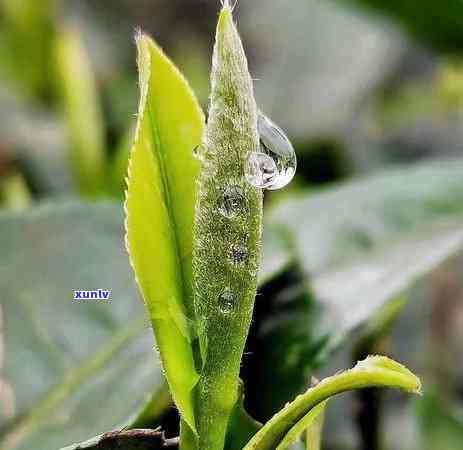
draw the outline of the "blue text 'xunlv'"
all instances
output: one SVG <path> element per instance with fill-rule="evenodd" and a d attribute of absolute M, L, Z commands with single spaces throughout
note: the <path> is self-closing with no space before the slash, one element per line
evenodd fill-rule
<path fill-rule="evenodd" d="M 109 300 L 109 299 L 111 292 L 110 290 L 105 290 L 100 289 L 96 290 L 75 290 L 74 293 L 74 300 L 86 300 L 90 299 L 99 300 Z"/>

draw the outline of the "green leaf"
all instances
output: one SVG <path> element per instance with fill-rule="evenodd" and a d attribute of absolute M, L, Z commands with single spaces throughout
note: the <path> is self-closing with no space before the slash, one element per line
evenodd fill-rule
<path fill-rule="evenodd" d="M 251 320 L 257 284 L 257 276 L 261 255 L 262 211 L 262 191 L 250 185 L 244 177 L 244 165 L 251 152 L 260 148 L 257 127 L 257 108 L 246 58 L 238 32 L 234 23 L 230 6 L 227 0 L 219 16 L 213 57 L 211 80 L 212 89 L 208 123 L 200 150 L 201 168 L 195 221 L 193 266 L 195 286 L 195 308 L 197 317 L 203 364 L 196 397 L 200 449 L 223 450 L 229 417 L 238 399 L 238 382 L 241 359 Z"/>
<path fill-rule="evenodd" d="M 327 402 L 326 401 L 319 404 L 312 409 L 298 422 L 290 429 L 282 441 L 281 441 L 276 450 L 285 450 L 291 448 L 291 445 L 295 443 L 301 435 L 305 432 L 307 433 L 305 438 L 307 450 L 320 450 L 321 446 L 321 432 L 324 419 L 324 414 Z"/>
<path fill-rule="evenodd" d="M 111 203 L 84 204 L 66 203 L 31 209 L 22 214 L 0 214 L 0 246 L 5 263 L 0 269 L 0 299 L 2 360 L 0 406 L 0 449 L 5 450 L 45 450 L 56 449 L 131 423 L 149 401 L 160 406 L 150 411 L 152 421 L 167 408 L 165 383 L 153 347 L 152 338 L 128 263 L 123 243 L 123 212 L 120 205 Z M 110 301 L 73 301 L 74 291 L 100 289 L 111 289 Z"/>
<path fill-rule="evenodd" d="M 288 432 L 312 410 L 316 406 L 334 396 L 350 390 L 371 387 L 391 387 L 398 388 L 411 393 L 420 394 L 421 386 L 419 379 L 411 372 L 400 364 L 386 357 L 374 356 L 357 363 L 354 368 L 325 379 L 289 404 L 266 423 L 244 448 L 243 450 L 272 450 L 278 447 Z"/>
<path fill-rule="evenodd" d="M 130 157 L 126 209 L 127 244 L 132 265 L 150 317 L 164 369 L 174 400 L 191 429 L 196 430 L 193 409 L 192 390 L 198 378 L 194 363 L 192 345 L 193 298 L 192 293 L 192 236 L 198 164 L 193 155 L 193 150 L 200 142 L 204 121 L 203 115 L 194 96 L 183 77 L 154 42 L 148 36 L 140 34 L 137 38 L 141 96 L 135 142 Z"/>
<path fill-rule="evenodd" d="M 105 150 L 104 128 L 100 100 L 98 96 L 96 84 L 88 56 L 81 37 L 75 28 L 70 27 L 57 35 L 55 46 L 55 58 L 63 109 L 67 126 L 70 149 L 70 162 L 76 184 L 81 194 L 88 197 L 93 197 L 102 193 L 106 183 L 105 176 L 106 161 Z"/>
<path fill-rule="evenodd" d="M 91 439 L 85 442 L 69 446 L 60 450 L 79 450 L 83 449 L 90 450 L 117 450 L 121 449 L 128 450 L 160 450 L 166 447 L 168 443 L 164 437 L 162 432 L 156 430 L 146 429 L 133 429 L 135 430 L 109 432 Z"/>

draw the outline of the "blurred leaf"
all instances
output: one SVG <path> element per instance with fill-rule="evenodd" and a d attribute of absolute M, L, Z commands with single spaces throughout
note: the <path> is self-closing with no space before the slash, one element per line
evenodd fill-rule
<path fill-rule="evenodd" d="M 431 390 L 431 392 L 427 392 L 424 397 L 417 401 L 417 411 L 420 434 L 420 449 L 425 450 L 433 450 L 437 449 L 444 450 L 460 450 L 463 442 L 463 408 L 454 401 L 450 401 L 443 398 Z"/>
<path fill-rule="evenodd" d="M 176 41 L 174 50 L 172 50 L 173 58 L 182 72 L 189 81 L 199 101 L 202 105 L 206 105 L 209 97 L 209 81 L 210 77 L 209 72 L 210 60 L 209 49 L 205 46 L 205 42 L 197 36 L 187 34 L 186 37 L 183 33 Z"/>
<path fill-rule="evenodd" d="M 255 421 L 246 411 L 244 407 L 243 387 L 241 384 L 240 389 L 240 398 L 235 407 L 231 415 L 226 438 L 225 450 L 242 450 L 245 445 L 262 426 L 259 422 Z"/>
<path fill-rule="evenodd" d="M 112 194 L 116 197 L 122 198 L 124 196 L 126 185 L 126 179 L 130 154 L 130 150 L 133 140 L 134 129 L 130 128 L 122 137 L 118 145 L 110 167 L 110 189 Z"/>
<path fill-rule="evenodd" d="M 71 168 L 74 174 L 75 181 L 82 195 L 92 197 L 102 193 L 105 186 L 105 163 L 106 165 L 104 127 L 100 101 L 94 76 L 87 53 L 77 29 L 70 27 L 57 35 L 55 54 L 57 73 L 59 77 L 63 107 L 68 129 L 68 135 L 70 144 Z"/>
<path fill-rule="evenodd" d="M 130 160 L 126 206 L 127 214 L 127 242 L 131 261 L 150 316 L 167 379 L 174 399 L 188 425 L 195 431 L 193 411 L 192 390 L 198 379 L 194 364 L 192 346 L 191 321 L 193 317 L 192 276 L 192 237 L 196 190 L 195 184 L 199 166 L 193 155 L 193 150 L 200 142 L 204 124 L 204 118 L 194 96 L 183 77 L 154 42 L 144 34 L 137 37 L 141 96 L 135 141 Z M 162 266 L 162 272 L 155 269 Z"/>
<path fill-rule="evenodd" d="M 0 78 L 16 88 L 16 94 L 35 100 L 49 100 L 50 95 L 52 94 L 54 79 L 50 74 L 50 66 L 52 58 L 52 50 L 55 33 L 55 23 L 58 7 L 58 0 L 29 0 L 25 1 L 9 0 L 0 0 L 0 51 Z"/>
<path fill-rule="evenodd" d="M 256 419 L 262 422 L 267 420 L 287 403 L 297 393 L 306 388 L 311 375 L 320 365 L 325 355 L 321 354 L 329 337 L 325 329 L 320 330 L 318 324 L 322 317 L 323 307 L 314 297 L 308 287 L 308 282 L 297 267 L 293 267 L 261 286 L 256 299 L 252 324 L 246 347 L 241 373 L 246 389 L 245 402 L 246 410 Z M 269 256 L 266 250 L 271 247 L 264 247 L 264 256 Z"/>
<path fill-rule="evenodd" d="M 373 89 L 390 75 L 397 65 L 403 49 L 403 40 L 386 28 L 342 4 L 331 1 L 292 0 L 290 9 L 287 0 L 254 0 L 239 3 L 240 27 L 244 35 L 244 41 L 253 43 L 252 49 L 254 53 L 250 59 L 254 62 L 253 75 L 257 79 L 255 84 L 256 96 L 264 112 L 286 131 L 295 142 L 306 142 L 310 139 L 325 137 L 333 138 L 345 136 L 346 128 L 351 129 L 353 119 L 357 120 L 359 106 Z"/>
<path fill-rule="evenodd" d="M 387 301 L 392 300 L 461 249 L 463 245 L 463 188 L 460 181 L 463 174 L 463 162 L 435 162 L 388 172 L 326 190 L 318 194 L 300 194 L 279 204 L 270 213 L 264 235 L 264 255 L 269 261 L 276 255 L 283 268 L 292 262 L 289 270 L 271 279 L 279 264 L 263 274 L 262 278 L 269 281 L 262 287 L 257 298 L 253 325 L 248 342 L 242 375 L 246 385 L 246 408 L 258 421 L 266 420 L 306 386 L 310 377 L 344 341 L 350 333 L 369 321 Z"/>
<path fill-rule="evenodd" d="M 75 444 L 62 449 L 60 450 L 81 450 L 79 449 L 96 450 L 148 450 L 146 449 L 154 450 L 166 448 L 166 441 L 161 431 L 159 431 L 148 429 L 138 429 L 136 430 L 109 432 L 79 444 Z"/>
<path fill-rule="evenodd" d="M 285 437 L 301 420 L 305 422 L 309 413 L 319 404 L 337 395 L 351 390 L 369 387 L 391 387 L 398 388 L 411 393 L 420 394 L 421 390 L 420 380 L 404 366 L 384 356 L 372 356 L 358 363 L 351 369 L 326 378 L 297 398 L 276 414 L 265 424 L 244 448 L 243 450 L 273 450 L 284 441 Z"/>
<path fill-rule="evenodd" d="M 0 178 L 0 194 L 1 206 L 15 210 L 21 210 L 26 208 L 30 205 L 31 197 L 26 183 L 21 173 L 17 172 L 17 173 L 8 174 Z"/>
<path fill-rule="evenodd" d="M 463 17 L 463 3 L 459 0 L 446 0 L 438 2 L 431 0 L 352 0 L 356 3 L 366 7 L 371 10 L 375 10 L 394 18 L 400 25 L 425 44 L 435 49 L 450 53 L 463 52 L 463 28 L 461 25 L 461 17 Z"/>
<path fill-rule="evenodd" d="M 373 254 L 378 250 L 383 249 L 408 236 L 424 233 L 435 225 L 445 221 L 455 222 L 463 219 L 463 185 L 460 180 L 463 175 L 463 160 L 455 159 L 429 162 L 402 167 L 319 191 L 319 193 L 302 192 L 277 205 L 268 217 L 268 222 L 286 232 L 285 236 L 292 236 L 292 246 L 305 271 L 312 276 L 322 275 L 335 269 L 347 267 L 356 259 Z"/>
<path fill-rule="evenodd" d="M 263 250 L 263 256 L 259 274 L 259 282 L 261 285 L 275 277 L 289 267 L 294 260 L 295 255 L 291 248 L 292 240 L 285 227 L 273 226 L 270 222 L 263 230 L 263 240 L 265 244 Z"/>
<path fill-rule="evenodd" d="M 402 240 L 367 258 L 360 261 L 353 261 L 348 268 L 331 271 L 316 277 L 313 282 L 313 288 L 317 296 L 326 308 L 324 322 L 320 326 L 325 326 L 328 330 L 336 323 L 336 328 L 330 332 L 330 345 L 335 345 L 349 332 L 365 322 L 383 306 L 386 301 L 394 299 L 398 295 L 404 292 L 419 279 L 434 270 L 451 257 L 460 252 L 463 247 L 463 220 L 458 220 L 454 225 L 434 227 L 425 233 Z"/>
<path fill-rule="evenodd" d="M 0 447 L 4 450 L 50 450 L 129 424 L 156 392 L 163 398 L 165 390 L 162 374 L 153 351 L 153 342 L 135 286 L 123 244 L 122 208 L 117 204 L 102 203 L 93 205 L 68 204 L 44 206 L 21 214 L 4 214 L 0 216 L 0 246 L 4 263 L 0 266 L 1 312 L 3 317 L 1 341 L 3 348 L 0 405 Z M 73 301 L 74 291 L 100 289 L 111 289 L 110 301 Z"/>

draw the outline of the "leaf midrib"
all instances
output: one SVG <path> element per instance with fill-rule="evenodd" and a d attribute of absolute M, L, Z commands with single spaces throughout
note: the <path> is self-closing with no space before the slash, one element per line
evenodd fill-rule
<path fill-rule="evenodd" d="M 160 134 L 157 132 L 158 128 L 156 120 L 151 107 L 151 101 L 152 95 L 150 85 L 147 92 L 146 106 L 149 118 L 149 124 L 155 140 L 155 145 L 158 147 L 159 151 L 153 153 L 159 164 L 163 188 L 164 198 L 166 206 L 168 217 L 172 228 L 173 242 L 175 249 L 175 255 L 176 265 L 180 271 L 180 275 L 177 273 L 177 279 L 179 284 L 182 297 L 181 305 L 183 305 L 183 309 L 188 313 L 188 317 L 192 318 L 193 310 L 189 305 L 187 299 L 188 295 L 185 284 L 185 271 L 180 252 L 180 244 L 178 236 L 178 227 L 174 216 L 172 213 L 172 199 L 170 183 L 166 166 L 165 156 L 163 150 L 163 146 Z"/>

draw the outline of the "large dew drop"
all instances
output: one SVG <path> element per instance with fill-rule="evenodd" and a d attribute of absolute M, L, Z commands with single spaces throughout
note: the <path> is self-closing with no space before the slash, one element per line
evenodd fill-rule
<path fill-rule="evenodd" d="M 251 153 L 246 163 L 245 170 L 245 175 L 248 182 L 252 185 L 259 188 L 273 190 L 280 189 L 286 186 L 293 178 L 296 171 L 297 163 L 296 155 L 293 146 L 284 132 L 266 116 L 259 112 L 258 123 L 258 130 L 260 138 L 260 151 Z"/>

